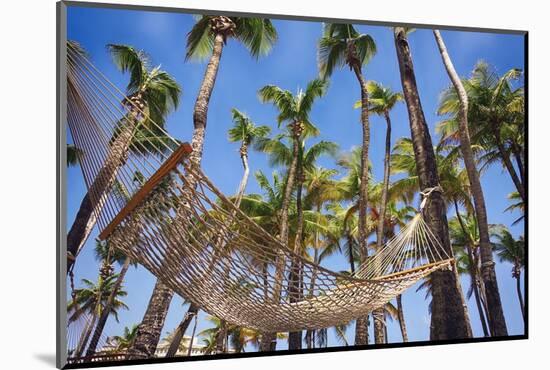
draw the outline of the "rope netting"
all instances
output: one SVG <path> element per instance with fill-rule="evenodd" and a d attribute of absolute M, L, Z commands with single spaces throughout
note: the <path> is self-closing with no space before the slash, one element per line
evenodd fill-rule
<path fill-rule="evenodd" d="M 111 83 L 76 47 L 68 45 L 68 125 L 75 145 L 81 153 L 79 158 L 102 237 L 108 239 L 110 246 L 120 249 L 135 262 L 142 265 L 177 293 L 201 307 L 205 311 L 230 323 L 267 332 L 291 331 L 324 328 L 348 322 L 380 307 L 435 270 L 449 266 L 451 259 L 419 213 L 378 251 L 367 259 L 354 275 L 338 273 L 313 263 L 306 257 L 293 253 L 289 247 L 261 227 L 233 204 L 185 154 L 187 149 L 148 117 L 146 104 L 137 90 L 128 96 Z"/>

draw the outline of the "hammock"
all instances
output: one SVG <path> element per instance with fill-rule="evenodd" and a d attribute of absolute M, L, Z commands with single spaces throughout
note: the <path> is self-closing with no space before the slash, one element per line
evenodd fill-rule
<path fill-rule="evenodd" d="M 419 213 L 375 254 L 369 257 L 353 275 L 338 273 L 313 263 L 306 257 L 292 253 L 291 248 L 266 231 L 234 205 L 189 158 L 191 147 L 172 138 L 147 116 L 147 108 L 118 89 L 81 53 L 69 44 L 68 51 L 68 124 L 73 141 L 81 154 L 79 159 L 101 232 L 100 237 L 146 268 L 172 290 L 198 305 L 201 309 L 230 323 L 267 332 L 277 332 L 324 328 L 345 323 L 379 308 L 434 271 L 450 266 L 452 260 Z M 156 140 L 161 134 L 169 137 L 168 142 Z"/>

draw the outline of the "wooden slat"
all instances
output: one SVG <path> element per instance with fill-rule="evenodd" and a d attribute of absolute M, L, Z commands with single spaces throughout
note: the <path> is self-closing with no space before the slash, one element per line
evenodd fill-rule
<path fill-rule="evenodd" d="M 140 204 L 162 179 L 180 163 L 182 159 L 192 152 L 192 146 L 188 143 L 182 143 L 171 155 L 134 195 L 117 215 L 113 219 L 109 224 L 99 235 L 99 239 L 103 240 L 107 239 L 110 235 L 121 222 Z"/>
<path fill-rule="evenodd" d="M 451 259 L 447 259 L 439 261 L 438 261 L 424 265 L 418 266 L 414 268 L 394 273 L 379 277 L 372 279 L 375 280 L 381 280 L 379 281 L 387 280 L 391 280 L 397 278 L 398 276 L 411 274 L 420 270 L 425 270 L 433 267 L 438 265 L 451 264 L 453 263 L 454 259 L 450 258 Z"/>

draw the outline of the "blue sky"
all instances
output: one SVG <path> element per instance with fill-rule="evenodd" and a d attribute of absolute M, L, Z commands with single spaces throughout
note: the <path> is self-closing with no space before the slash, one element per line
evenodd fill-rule
<path fill-rule="evenodd" d="M 231 194 L 236 190 L 242 174 L 238 146 L 227 141 L 227 131 L 231 124 L 230 109 L 236 108 L 247 113 L 256 123 L 269 125 L 276 132 L 276 111 L 272 106 L 261 104 L 257 98 L 257 90 L 267 84 L 274 84 L 294 92 L 317 76 L 316 43 L 321 33 L 321 23 L 313 22 L 274 20 L 280 38 L 269 57 L 256 60 L 250 57 L 246 49 L 232 39 L 224 49 L 218 76 L 209 107 L 208 124 L 202 165 L 207 175 L 225 192 Z M 68 7 L 68 38 L 77 41 L 88 51 L 94 64 L 112 81 L 123 89 L 128 79 L 116 70 L 105 48 L 108 43 L 128 44 L 147 52 L 155 63 L 175 77 L 183 89 L 181 106 L 167 118 L 167 128 L 171 135 L 183 141 L 190 141 L 192 130 L 192 108 L 204 73 L 206 62 L 184 62 L 186 35 L 195 23 L 192 15 L 155 12 Z M 315 103 L 310 119 L 321 129 L 321 136 L 311 141 L 330 140 L 339 144 L 341 150 L 347 151 L 360 144 L 361 130 L 358 111 L 352 108 L 360 94 L 356 79 L 347 68 L 334 72 L 327 95 Z M 477 61 L 482 59 L 490 63 L 501 74 L 512 68 L 524 68 L 524 36 L 457 31 L 441 31 L 459 75 L 467 76 Z M 441 118 L 436 115 L 439 93 L 450 84 L 431 31 L 421 29 L 411 34 L 410 41 L 420 95 L 428 124 L 435 142 L 434 126 Z M 358 25 L 357 30 L 372 35 L 377 45 L 378 53 L 363 70 L 367 79 L 375 80 L 397 91 L 401 91 L 399 74 L 392 33 L 389 27 Z M 125 286 L 128 293 L 126 301 L 131 310 L 120 314 L 120 324 L 110 319 L 104 332 L 108 335 L 119 335 L 125 326 L 140 322 L 156 278 L 140 267 L 129 271 Z M 482 179 L 490 223 L 510 225 L 520 214 L 502 212 L 509 205 L 505 197 L 514 189 L 509 177 L 500 167 L 494 166 L 484 173 Z M 429 314 L 424 296 L 413 288 L 403 295 L 405 314 L 410 340 L 429 340 Z M 515 282 L 511 277 L 511 265 L 497 262 L 496 271 L 510 335 L 524 333 L 515 289 Z M 375 180 L 382 178 L 385 124 L 380 117 L 371 117 L 371 156 Z M 69 228 L 86 191 L 80 168 L 68 168 L 67 220 Z M 99 264 L 93 257 L 93 243 L 98 230 L 94 230 L 75 267 L 75 276 L 78 282 L 81 278 L 96 279 Z M 405 105 L 400 104 L 392 112 L 392 145 L 398 138 L 411 135 Z M 180 321 L 186 309 L 177 296 L 172 303 L 163 333 L 173 329 Z M 252 172 L 259 169 L 267 173 L 272 172 L 264 155 L 252 151 L 250 158 Z M 482 336 L 478 315 L 473 299 L 468 303 L 475 336 Z M 343 256 L 334 256 L 324 263 L 329 269 L 342 270 L 348 268 Z M 397 322 L 389 322 L 388 329 L 390 342 L 401 340 Z M 523 234 L 523 223 L 510 228 L 515 237 Z M 259 188 L 253 178 L 247 187 L 247 192 L 258 192 Z M 335 167 L 334 160 L 326 158 L 319 161 L 322 166 Z M 329 345 L 339 345 L 333 333 L 329 333 Z M 201 315 L 198 331 L 209 326 Z M 353 330 L 348 330 L 348 342 L 353 343 Z M 463 286 L 467 287 L 468 279 L 463 277 Z M 284 342 L 278 349 L 287 349 Z"/>

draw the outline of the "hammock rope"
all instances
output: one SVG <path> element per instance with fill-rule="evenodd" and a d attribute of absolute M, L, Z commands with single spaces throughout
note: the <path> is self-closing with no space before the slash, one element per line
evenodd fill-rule
<path fill-rule="evenodd" d="M 79 157 L 84 178 L 93 200 L 95 216 L 103 238 L 160 279 L 167 286 L 205 311 L 230 323 L 267 332 L 275 332 L 325 328 L 348 322 L 380 307 L 435 270 L 449 267 L 452 260 L 428 226 L 420 212 L 352 275 L 331 271 L 303 256 L 296 254 L 234 205 L 189 158 L 190 146 L 177 141 L 147 115 L 147 109 L 125 95 L 83 55 L 68 46 L 68 125 L 74 144 L 83 154 Z M 291 270 L 300 265 L 301 289 L 297 289 Z M 428 201 L 431 193 L 428 188 L 424 194 L 423 204 Z M 283 265 L 283 274 L 277 274 L 277 265 Z M 155 140 L 160 136 L 168 137 L 167 142 Z"/>

